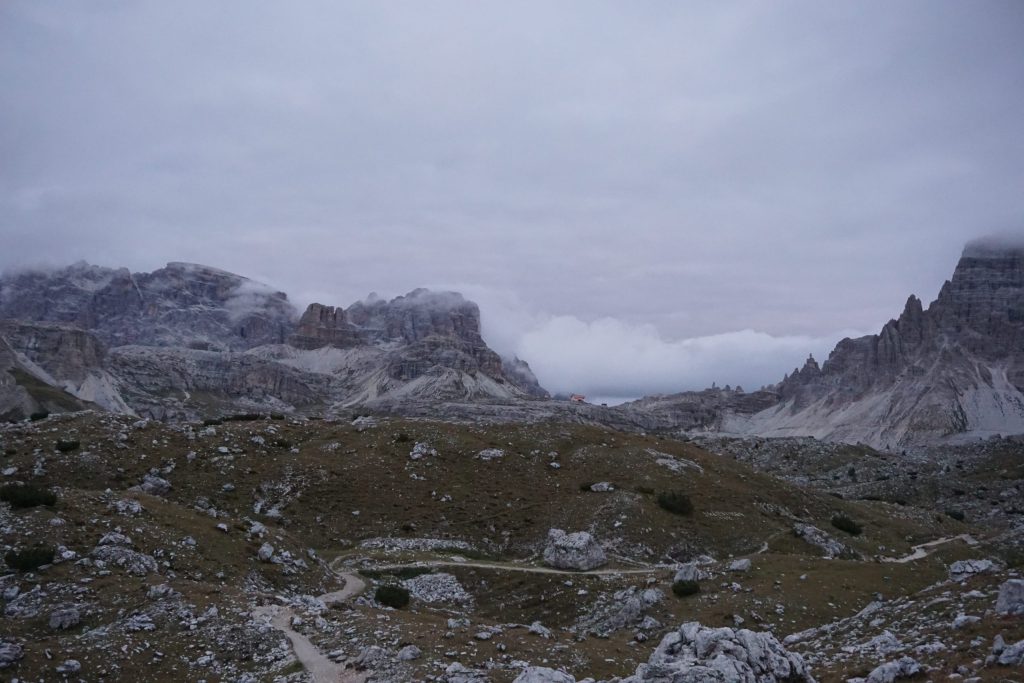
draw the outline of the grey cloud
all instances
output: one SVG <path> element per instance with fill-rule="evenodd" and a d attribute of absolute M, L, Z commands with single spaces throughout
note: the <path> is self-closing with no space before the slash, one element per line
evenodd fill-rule
<path fill-rule="evenodd" d="M 0 7 L 0 267 L 78 259 L 148 271 L 173 260 L 207 263 L 268 282 L 298 299 L 347 304 L 374 290 L 394 296 L 429 283 L 466 283 L 511 292 L 539 315 L 576 317 L 586 325 L 611 317 L 632 330 L 650 324 L 667 343 L 752 329 L 779 338 L 831 339 L 842 328 L 874 330 L 900 310 L 907 293 L 933 297 L 968 239 L 998 229 L 1022 231 L 1020 189 L 1024 184 L 1024 56 L 1022 4 L 1013 1 L 959 2 L 546 3 L 120 2 L 72 3 L 12 0 Z"/>

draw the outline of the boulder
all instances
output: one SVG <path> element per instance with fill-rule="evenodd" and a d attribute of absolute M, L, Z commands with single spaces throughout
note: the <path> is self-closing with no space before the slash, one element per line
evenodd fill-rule
<path fill-rule="evenodd" d="M 397 654 L 398 661 L 412 661 L 420 658 L 422 655 L 421 649 L 414 645 L 410 644 L 400 649 Z"/>
<path fill-rule="evenodd" d="M 745 558 L 743 559 L 739 559 L 732 561 L 727 569 L 731 572 L 748 572 L 751 568 L 751 561 Z"/>
<path fill-rule="evenodd" d="M 14 665 L 24 657 L 24 651 L 22 646 L 12 641 L 4 640 L 0 642 L 0 670 Z"/>
<path fill-rule="evenodd" d="M 260 561 L 265 562 L 270 562 L 275 550 L 273 546 L 269 543 L 263 543 L 257 551 L 257 556 Z"/>
<path fill-rule="evenodd" d="M 910 657 L 905 656 L 897 660 L 885 663 L 877 667 L 869 673 L 868 677 L 865 679 L 865 683 L 892 683 L 899 679 L 912 677 L 921 672 L 921 668 L 917 661 Z"/>
<path fill-rule="evenodd" d="M 707 577 L 707 575 L 695 562 L 691 562 L 680 565 L 673 578 L 673 582 L 688 581 L 697 582 Z"/>
<path fill-rule="evenodd" d="M 580 532 L 568 533 L 559 529 L 550 529 L 548 536 L 548 543 L 545 549 L 543 557 L 545 564 L 555 568 L 580 571 L 588 571 L 604 565 L 607 561 L 604 551 L 596 540 L 587 532 Z"/>
<path fill-rule="evenodd" d="M 51 612 L 49 619 L 49 627 L 53 630 L 64 630 L 72 628 L 81 623 L 81 614 L 77 607 L 71 606 L 57 609 Z"/>
<path fill-rule="evenodd" d="M 831 559 L 852 554 L 849 548 L 822 530 L 810 524 L 798 523 L 793 526 L 794 534 L 806 542 L 819 548 L 826 559 Z"/>
<path fill-rule="evenodd" d="M 633 676 L 623 679 L 623 683 L 815 683 L 800 654 L 789 653 L 771 633 L 729 628 L 708 628 L 697 622 L 687 622 L 665 636 L 647 663 L 640 665 Z"/>
<path fill-rule="evenodd" d="M 563 672 L 551 668 L 536 666 L 529 666 L 515 679 L 513 683 L 576 683 L 576 679 L 572 676 Z"/>
<path fill-rule="evenodd" d="M 1024 615 L 1024 579 L 1011 579 L 1000 585 L 996 605 L 996 612 L 1003 615 Z"/>
<path fill-rule="evenodd" d="M 976 575 L 992 572 L 998 570 L 999 566 L 991 560 L 985 559 L 972 559 L 966 560 L 956 561 L 949 566 L 949 576 L 952 581 L 962 581 Z"/>

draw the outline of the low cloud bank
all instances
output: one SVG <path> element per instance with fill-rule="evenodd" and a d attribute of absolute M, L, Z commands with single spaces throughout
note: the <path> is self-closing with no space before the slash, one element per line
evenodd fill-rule
<path fill-rule="evenodd" d="M 822 337 L 798 336 L 775 336 L 749 329 L 686 339 L 665 339 L 652 324 L 634 324 L 610 317 L 587 321 L 571 315 L 548 315 L 529 311 L 511 295 L 475 289 L 467 294 L 481 306 L 484 339 L 502 355 L 515 355 L 529 363 L 543 386 L 553 393 L 576 392 L 611 402 L 648 395 L 706 388 L 713 384 L 739 386 L 749 391 L 778 382 L 785 374 L 802 365 L 810 353 L 821 363 L 841 338 L 863 334 L 848 329 Z"/>

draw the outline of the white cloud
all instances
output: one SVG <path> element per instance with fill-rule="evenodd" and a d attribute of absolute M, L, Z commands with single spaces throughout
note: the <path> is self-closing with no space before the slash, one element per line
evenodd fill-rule
<path fill-rule="evenodd" d="M 839 340 L 864 333 L 846 329 L 827 336 L 776 336 L 748 329 L 690 338 L 666 339 L 653 324 L 633 323 L 608 316 L 589 321 L 568 315 L 552 315 L 529 309 L 514 293 L 465 285 L 458 289 L 480 305 L 484 339 L 501 355 L 516 355 L 530 364 L 544 388 L 556 393 L 577 392 L 594 397 L 619 399 L 705 388 L 715 384 L 740 385 L 749 391 L 781 380 L 784 374 L 802 365 L 810 353 L 822 363 Z"/>

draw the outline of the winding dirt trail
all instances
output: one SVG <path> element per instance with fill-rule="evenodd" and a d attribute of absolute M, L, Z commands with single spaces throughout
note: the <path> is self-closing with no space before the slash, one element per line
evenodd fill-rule
<path fill-rule="evenodd" d="M 934 548 L 956 540 L 961 540 L 970 546 L 978 545 L 978 541 L 973 538 L 970 534 L 960 534 L 960 535 L 949 537 L 944 537 L 931 541 L 913 546 L 910 554 L 899 558 L 889 557 L 885 557 L 881 558 L 883 562 L 900 563 L 905 563 L 927 557 Z"/>
<path fill-rule="evenodd" d="M 526 573 L 565 575 L 569 577 L 648 574 L 669 570 L 667 566 L 657 566 L 629 569 L 603 569 L 584 571 L 577 571 L 510 563 L 473 561 L 459 562 L 451 560 L 421 560 L 412 562 L 375 566 L 374 569 L 380 571 L 390 571 L 418 567 L 466 567 Z"/>
<path fill-rule="evenodd" d="M 314 683 L 364 683 L 370 672 L 346 671 L 344 664 L 333 661 L 327 657 L 305 636 L 292 628 L 291 621 L 295 614 L 291 608 L 279 605 L 268 605 L 255 608 L 253 615 L 259 617 L 268 617 L 269 624 L 284 633 L 291 643 L 296 657 L 309 673 Z M 320 600 L 329 605 L 345 601 L 361 593 L 365 588 L 365 583 L 356 574 L 345 572 L 336 572 L 345 581 L 342 589 L 319 596 Z"/>

